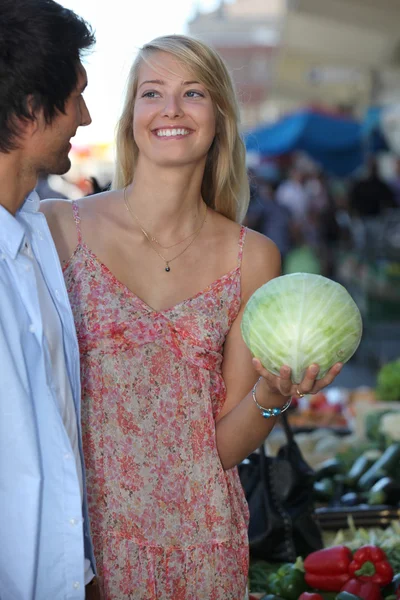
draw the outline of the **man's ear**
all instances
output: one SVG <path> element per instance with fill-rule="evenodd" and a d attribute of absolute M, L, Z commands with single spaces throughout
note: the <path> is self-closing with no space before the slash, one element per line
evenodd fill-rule
<path fill-rule="evenodd" d="M 26 101 L 26 105 L 27 111 L 30 116 L 28 119 L 24 119 L 20 126 L 24 130 L 27 135 L 34 135 L 41 127 L 45 125 L 45 121 L 42 108 L 38 108 L 37 104 L 33 95 L 29 95 Z"/>

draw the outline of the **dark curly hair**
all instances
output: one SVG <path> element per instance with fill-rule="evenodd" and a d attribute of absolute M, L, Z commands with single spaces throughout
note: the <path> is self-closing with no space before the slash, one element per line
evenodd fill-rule
<path fill-rule="evenodd" d="M 46 123 L 51 123 L 57 112 L 64 112 L 66 101 L 77 85 L 81 57 L 95 42 L 94 33 L 90 25 L 72 11 L 51 0 L 1 0 L 0 5 L 0 152 L 7 153 L 17 148 L 21 122 L 25 120 L 34 120 L 37 111 L 42 110 Z"/>

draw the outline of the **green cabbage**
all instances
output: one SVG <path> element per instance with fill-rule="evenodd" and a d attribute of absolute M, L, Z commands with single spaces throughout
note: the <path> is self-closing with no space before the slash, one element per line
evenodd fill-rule
<path fill-rule="evenodd" d="M 288 365 L 292 370 L 291 380 L 297 384 L 301 382 L 307 369 L 313 362 L 320 366 L 319 379 L 337 362 L 346 363 L 355 352 L 360 342 L 362 333 L 362 321 L 359 309 L 345 288 L 336 282 L 319 275 L 304 273 L 295 273 L 274 278 L 255 291 L 246 305 L 241 324 L 242 335 L 253 356 L 258 358 L 266 369 L 278 376 L 282 365 Z"/>

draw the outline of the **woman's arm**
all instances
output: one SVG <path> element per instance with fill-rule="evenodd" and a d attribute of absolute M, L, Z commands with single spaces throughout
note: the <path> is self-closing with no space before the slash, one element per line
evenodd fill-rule
<path fill-rule="evenodd" d="M 271 279 L 280 275 L 280 256 L 276 246 L 268 239 L 250 230 L 247 235 L 242 267 L 242 302 L 241 309 L 231 328 L 225 342 L 222 372 L 227 391 L 226 400 L 221 413 L 217 416 L 216 433 L 217 447 L 223 467 L 227 470 L 238 464 L 260 445 L 275 425 L 276 417 L 264 418 L 254 402 L 251 391 L 259 376 L 263 377 L 258 384 L 256 394 L 258 403 L 264 407 L 281 407 L 291 395 L 295 395 L 298 386 L 303 393 L 316 392 L 331 383 L 340 370 L 340 364 L 333 367 L 325 377 L 316 382 L 318 368 L 313 372 L 314 365 L 310 365 L 303 380 L 299 386 L 293 385 L 290 378 L 290 369 L 283 365 L 279 377 L 274 376 L 261 367 L 260 362 L 252 358 L 251 354 L 243 340 L 240 329 L 240 325 L 245 305 L 254 291 Z"/>

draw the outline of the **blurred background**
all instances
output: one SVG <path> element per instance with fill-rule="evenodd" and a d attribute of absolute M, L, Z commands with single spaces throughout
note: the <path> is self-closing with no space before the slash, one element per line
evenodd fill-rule
<path fill-rule="evenodd" d="M 392 362 L 400 357 L 400 53 L 400 0 L 172 0 L 168 3 L 154 0 L 140 5 L 140 14 L 136 3 L 116 0 L 111 3 L 100 3 L 95 0 L 65 0 L 60 3 L 76 11 L 90 22 L 96 31 L 97 43 L 95 50 L 85 61 L 89 82 L 85 97 L 93 118 L 92 126 L 81 129 L 73 140 L 72 167 L 68 174 L 39 182 L 38 188 L 42 198 L 60 195 L 72 199 L 102 190 L 108 186 L 112 177 L 114 150 L 114 128 L 120 112 L 129 68 L 139 47 L 157 35 L 173 33 L 185 33 L 200 38 L 218 50 L 230 69 L 240 98 L 242 115 L 242 132 L 247 146 L 247 162 L 252 194 L 246 225 L 273 238 L 282 252 L 284 273 L 303 271 L 323 274 L 343 284 L 355 299 L 363 315 L 364 335 L 360 348 L 336 380 L 336 390 L 374 390 L 382 367 L 391 364 L 399 380 L 400 363 Z"/>

